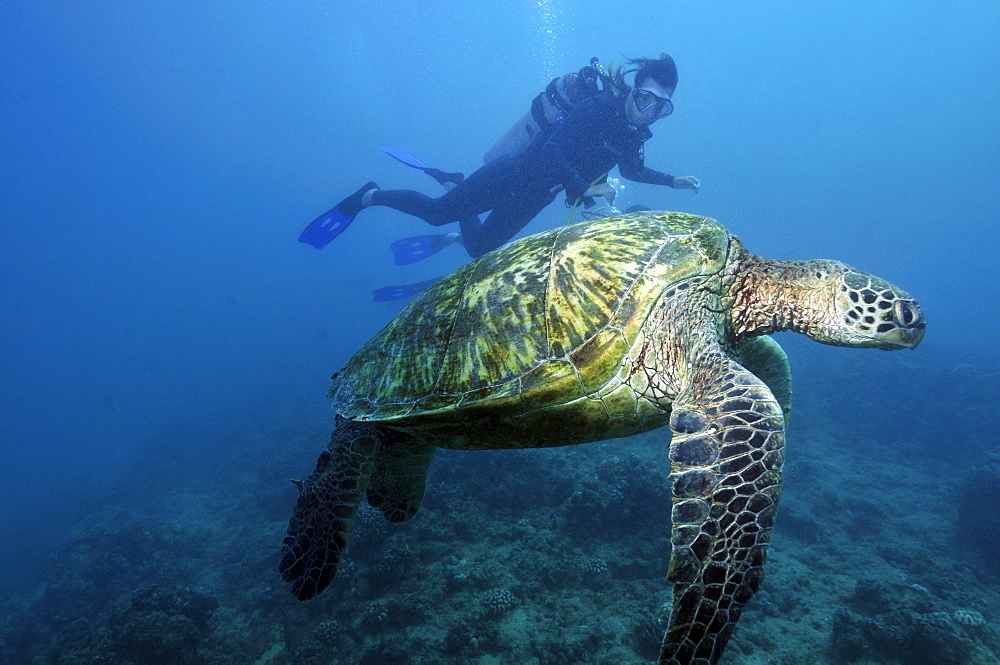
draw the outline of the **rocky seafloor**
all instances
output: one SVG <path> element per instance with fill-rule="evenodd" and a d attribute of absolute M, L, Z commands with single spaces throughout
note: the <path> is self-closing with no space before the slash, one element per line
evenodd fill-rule
<path fill-rule="evenodd" d="M 324 595 L 303 604 L 295 600 L 276 573 L 280 544 L 297 491 L 287 479 L 304 476 L 327 440 L 326 422 L 243 434 L 241 444 L 210 454 L 211 442 L 182 454 L 166 449 L 106 495 L 54 556 L 48 581 L 0 601 L 0 662 L 4 665 L 334 665 L 438 664 L 503 665 L 639 664 L 655 662 L 669 607 L 669 487 L 665 454 L 667 432 L 567 449 L 437 453 L 422 510 L 412 522 L 393 526 L 367 506 L 360 512 L 342 573 Z M 935 665 L 1000 663 L 1000 447 L 997 434 L 998 372 L 984 364 L 957 363 L 937 356 L 887 354 L 865 359 L 838 351 L 793 360 L 797 395 L 787 444 L 784 489 L 764 585 L 748 606 L 721 663 L 725 665 L 864 664 Z"/>

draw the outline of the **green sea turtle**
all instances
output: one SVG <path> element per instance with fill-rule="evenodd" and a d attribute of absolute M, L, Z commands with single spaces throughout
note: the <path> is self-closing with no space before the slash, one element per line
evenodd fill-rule
<path fill-rule="evenodd" d="M 364 345 L 336 376 L 329 394 L 338 418 L 331 442 L 301 489 L 283 546 L 280 572 L 301 601 L 321 593 L 334 578 L 347 545 L 350 523 L 363 496 L 392 523 L 412 519 L 420 505 L 435 448 L 471 450 L 561 446 L 621 437 L 668 426 L 673 502 L 669 578 L 673 583 L 673 605 L 659 663 L 706 664 L 717 662 L 742 610 L 761 583 L 780 488 L 785 424 L 792 396 L 787 356 L 767 334 L 792 329 L 825 344 L 886 349 L 915 348 L 925 334 L 925 319 L 918 304 L 894 284 L 834 261 L 771 261 L 752 255 L 714 219 L 679 213 L 641 212 L 580 223 L 524 238 L 474 260 L 426 291 Z"/>

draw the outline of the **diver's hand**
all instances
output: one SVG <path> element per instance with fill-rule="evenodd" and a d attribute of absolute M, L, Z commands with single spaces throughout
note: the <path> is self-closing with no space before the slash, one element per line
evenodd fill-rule
<path fill-rule="evenodd" d="M 673 183 L 672 187 L 678 189 L 692 189 L 697 193 L 700 187 L 700 181 L 696 178 L 692 176 L 682 176 L 680 177 L 675 177 Z"/>
<path fill-rule="evenodd" d="M 582 198 L 587 198 L 604 197 L 607 201 L 609 205 L 613 203 L 617 193 L 614 187 L 605 182 L 600 184 L 589 187 L 584 194 Z"/>

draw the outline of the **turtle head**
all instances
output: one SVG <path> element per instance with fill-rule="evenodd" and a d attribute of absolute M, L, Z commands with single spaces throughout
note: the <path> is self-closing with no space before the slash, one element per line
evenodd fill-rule
<path fill-rule="evenodd" d="M 885 350 L 915 348 L 925 335 L 926 323 L 921 307 L 910 295 L 890 282 L 837 261 L 824 260 L 802 261 L 783 261 L 762 259 L 749 253 L 742 253 L 742 268 L 736 281 L 732 310 L 732 330 L 737 336 L 767 334 L 782 330 L 790 330 L 804 334 L 821 343 L 839 346 L 879 348 Z"/>
<path fill-rule="evenodd" d="M 908 293 L 888 281 L 840 263 L 843 271 L 837 279 L 837 292 L 834 315 L 840 318 L 841 336 L 844 342 L 836 341 L 830 343 L 845 343 L 851 346 L 873 347 L 889 350 L 905 348 L 914 348 L 922 341 L 926 328 L 926 322 L 921 307 Z"/>
<path fill-rule="evenodd" d="M 817 341 L 837 346 L 868 347 L 892 350 L 916 347 L 921 341 L 927 327 L 921 307 L 908 293 L 888 281 L 838 262 L 820 261 L 803 262 L 812 269 L 806 273 L 806 279 L 815 280 L 817 288 L 805 290 L 820 301 L 811 304 L 817 318 L 801 331 Z M 825 299 L 829 303 L 825 308 L 821 302 Z M 829 298 L 822 296 L 825 291 Z"/>

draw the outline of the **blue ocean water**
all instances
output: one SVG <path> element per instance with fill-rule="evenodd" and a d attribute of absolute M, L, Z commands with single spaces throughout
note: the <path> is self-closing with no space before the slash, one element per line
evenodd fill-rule
<path fill-rule="evenodd" d="M 434 165 L 469 173 L 548 81 L 599 56 L 605 64 L 669 51 L 680 69 L 674 115 L 654 125 L 645 160 L 653 168 L 702 180 L 699 194 L 623 181 L 618 203 L 706 214 L 724 222 L 754 253 L 773 258 L 837 258 L 901 284 L 922 303 L 929 321 L 926 341 L 916 352 L 889 354 L 825 348 L 785 337 L 794 363 L 816 370 L 805 381 L 804 412 L 834 418 L 880 416 L 879 432 L 928 442 L 899 454 L 918 467 L 949 463 L 948 481 L 958 482 L 998 444 L 996 411 L 976 402 L 996 375 L 1000 248 L 1000 68 L 1000 10 L 994 2 L 592 2 L 501 0 L 497 3 L 441 2 L 15 2 L 0 2 L 0 210 L 0 414 L 0 593 L 25 598 L 52 578 L 57 554 L 80 526 L 140 513 L 149 492 L 198 488 L 237 469 L 247 474 L 232 490 L 249 503 L 260 487 L 308 471 L 324 440 L 288 444 L 280 468 L 270 468 L 262 441 L 291 441 L 274 433 L 325 430 L 332 419 L 324 395 L 332 372 L 399 310 L 400 302 L 372 303 L 372 289 L 443 275 L 467 260 L 457 246 L 412 266 L 393 266 L 388 242 L 429 230 L 422 222 L 384 208 L 366 211 L 342 237 L 320 252 L 295 241 L 303 225 L 366 181 L 435 193 L 437 184 L 381 153 L 380 146 L 404 146 Z M 562 225 L 568 213 L 558 200 L 524 230 L 528 233 Z M 837 372 L 839 362 L 870 366 L 881 382 L 846 383 L 858 365 Z M 952 457 L 938 455 L 958 432 L 975 439 Z M 803 431 L 826 432 L 821 420 L 802 423 Z M 178 506 L 176 523 L 195 519 Z"/>

